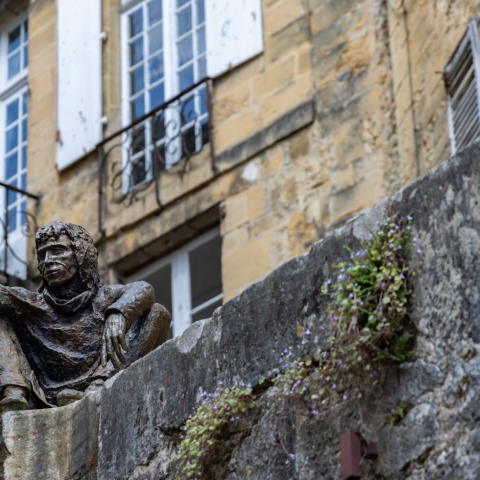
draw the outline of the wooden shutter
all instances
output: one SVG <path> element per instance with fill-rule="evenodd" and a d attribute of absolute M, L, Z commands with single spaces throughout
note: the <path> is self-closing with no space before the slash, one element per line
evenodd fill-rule
<path fill-rule="evenodd" d="M 209 76 L 214 77 L 227 70 L 240 64 L 257 55 L 263 51 L 263 36 L 261 0 L 205 0 L 207 29 L 207 71 Z"/>
<path fill-rule="evenodd" d="M 95 145 L 102 139 L 102 51 L 101 28 L 101 0 L 57 0 L 57 37 L 58 53 L 57 88 L 57 127 L 58 131 L 57 162 L 58 169 L 63 169 L 94 149 Z"/>
<path fill-rule="evenodd" d="M 470 21 L 467 31 L 446 67 L 445 72 L 445 80 L 448 97 L 448 111 L 449 131 L 452 155 L 468 146 L 480 137 L 480 43 L 477 17 Z"/>

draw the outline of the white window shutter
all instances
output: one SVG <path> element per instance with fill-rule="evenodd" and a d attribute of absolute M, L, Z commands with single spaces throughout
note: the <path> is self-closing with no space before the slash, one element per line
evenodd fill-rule
<path fill-rule="evenodd" d="M 263 51 L 263 33 L 261 0 L 205 0 L 207 29 L 207 70 L 209 76 L 214 77 L 236 66 L 257 55 Z"/>
<path fill-rule="evenodd" d="M 478 20 L 475 16 L 470 22 L 467 31 L 445 69 L 445 81 L 448 99 L 448 116 L 451 151 L 452 155 L 468 146 L 480 137 L 480 40 L 478 28 Z"/>
<path fill-rule="evenodd" d="M 101 0 L 84 0 L 80 1 L 64 0 L 57 0 L 57 43 L 58 47 L 57 94 L 57 127 L 58 131 L 57 154 L 57 166 L 60 171 L 94 149 L 95 145 L 102 139 L 102 41 Z"/>

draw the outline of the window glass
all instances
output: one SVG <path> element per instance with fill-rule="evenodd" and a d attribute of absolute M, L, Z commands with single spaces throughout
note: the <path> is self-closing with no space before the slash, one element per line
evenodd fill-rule
<path fill-rule="evenodd" d="M 192 310 L 199 306 L 222 293 L 221 266 L 221 259 L 220 255 L 221 249 L 221 239 L 219 236 L 189 252 L 189 257 L 191 286 Z"/>
<path fill-rule="evenodd" d="M 196 1 L 197 9 L 197 25 L 199 25 L 205 22 L 205 13 L 204 0 L 198 0 Z"/>
<path fill-rule="evenodd" d="M 141 32 L 143 31 L 143 12 L 142 8 L 140 8 L 129 16 L 130 37 L 133 37 L 137 35 Z"/>
<path fill-rule="evenodd" d="M 181 37 L 192 29 L 192 13 L 191 4 L 185 8 L 181 10 L 177 13 L 177 37 Z"/>
<path fill-rule="evenodd" d="M 154 288 L 155 294 L 155 302 L 165 306 L 170 313 L 172 313 L 172 297 L 171 264 L 169 264 L 158 270 L 158 271 L 144 279 L 148 283 Z M 170 327 L 169 338 L 172 338 L 172 329 Z"/>
<path fill-rule="evenodd" d="M 148 12 L 149 26 L 150 26 L 162 20 L 162 0 L 154 0 L 148 3 Z"/>
<path fill-rule="evenodd" d="M 12 79 L 28 66 L 28 22 L 26 21 L 12 29 L 7 36 L 7 78 L 8 80 Z"/>

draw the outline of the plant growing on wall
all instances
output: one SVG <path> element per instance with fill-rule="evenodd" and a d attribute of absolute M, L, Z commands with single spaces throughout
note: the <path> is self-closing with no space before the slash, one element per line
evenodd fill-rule
<path fill-rule="evenodd" d="M 317 333 L 323 333 L 322 337 L 327 336 L 328 348 L 318 349 L 313 356 L 295 355 L 292 345 L 284 351 L 278 368 L 270 372 L 274 386 L 268 390 L 268 395 L 273 397 L 279 407 L 279 428 L 287 399 L 302 398 L 310 404 L 313 415 L 318 415 L 317 406 L 335 391 L 342 391 L 343 400 L 360 400 L 366 391 L 374 391 L 377 383 L 376 367 L 387 362 L 401 363 L 410 357 L 409 342 L 413 336 L 408 330 L 408 300 L 411 292 L 408 279 L 419 271 L 420 260 L 412 254 L 408 257 L 417 259 L 413 263 L 408 262 L 407 255 L 413 246 L 416 256 L 422 252 L 415 245 L 417 241 L 412 230 L 412 217 L 408 215 L 404 222 L 399 221 L 398 216 L 390 213 L 382 222 L 377 222 L 375 230 L 370 232 L 358 251 L 352 251 L 346 247 L 350 254 L 350 259 L 333 266 L 333 276 L 322 286 L 322 294 L 330 297 L 326 312 L 316 333 L 299 326 L 296 334 L 302 338 L 301 350 L 311 350 Z M 212 453 L 214 445 L 226 424 L 248 408 L 255 405 L 250 385 L 236 385 L 232 388 L 223 388 L 220 383 L 217 391 L 203 399 L 194 416 L 188 420 L 182 440 L 178 458 L 180 466 L 178 478 L 199 478 Z M 295 457 L 284 448 L 290 459 Z M 391 423 L 397 420 L 397 414 Z"/>
<path fill-rule="evenodd" d="M 316 405 L 332 391 L 353 387 L 353 399 L 361 398 L 365 389 L 371 390 L 376 384 L 375 364 L 384 361 L 403 362 L 412 354 L 407 345 L 413 336 L 406 330 L 408 299 L 411 292 L 408 283 L 408 276 L 417 274 L 419 260 L 411 267 L 407 260 L 407 252 L 416 242 L 412 229 L 412 217 L 408 216 L 404 225 L 398 221 L 397 215 L 391 215 L 382 222 L 377 222 L 377 229 L 369 233 L 368 241 L 362 242 L 362 249 L 355 252 L 349 249 L 350 261 L 341 262 L 334 266 L 334 276 L 323 285 L 322 293 L 329 296 L 330 301 L 327 308 L 327 313 L 319 329 L 327 333 L 328 348 L 318 350 L 314 356 L 304 361 L 300 359 L 291 360 L 294 354 L 292 348 L 285 350 L 280 367 L 274 371 L 274 387 L 270 394 L 283 399 L 302 396 L 312 403 L 314 415 Z M 311 332 L 307 329 L 302 335 L 311 336 Z M 415 252 L 418 256 L 422 252 L 417 248 Z"/>

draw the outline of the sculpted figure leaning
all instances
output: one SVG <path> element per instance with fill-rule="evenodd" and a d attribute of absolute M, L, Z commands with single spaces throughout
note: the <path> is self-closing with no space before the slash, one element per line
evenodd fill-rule
<path fill-rule="evenodd" d="M 54 222 L 39 229 L 36 234 L 36 246 L 38 266 L 43 281 L 37 294 L 22 288 L 11 288 L 0 286 L 0 386 L 1 390 L 0 413 L 10 410 L 63 406 L 82 397 L 85 391 L 96 390 L 123 366 L 128 366 L 166 341 L 171 319 L 170 315 L 164 307 L 154 302 L 154 289 L 144 281 L 127 285 L 101 286 L 98 273 L 97 251 L 88 232 L 82 227 L 67 223 Z"/>

